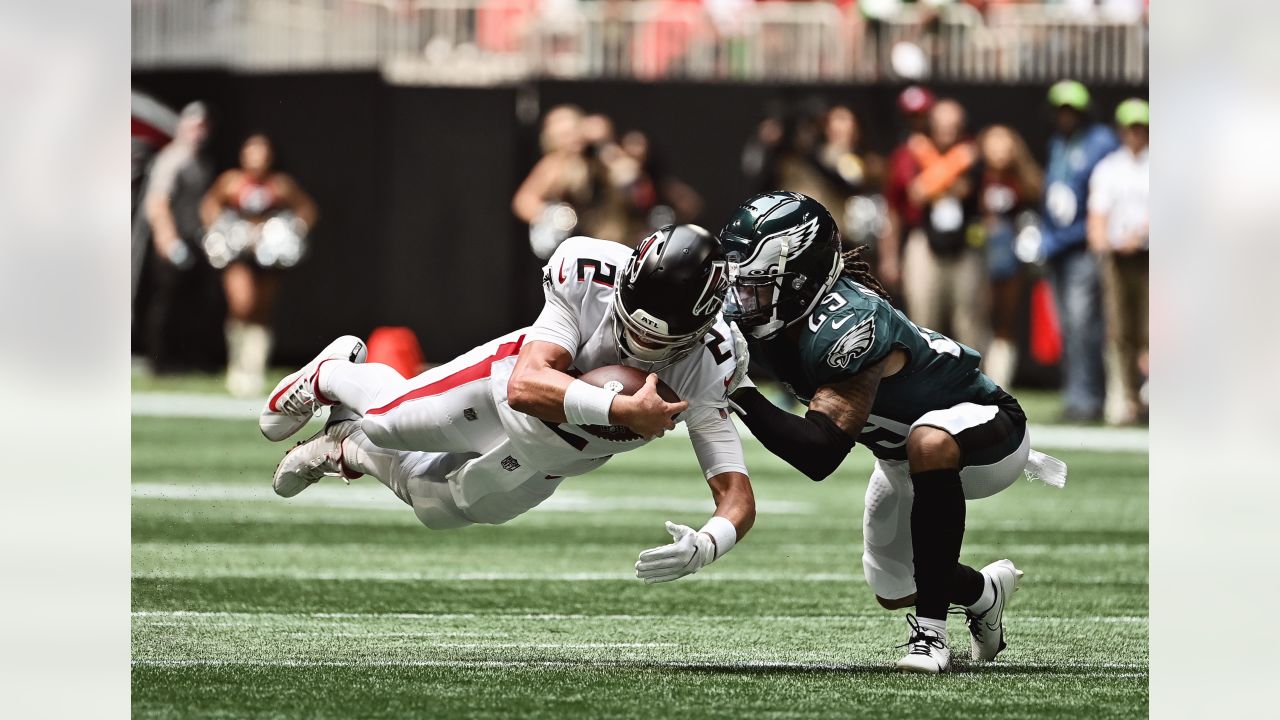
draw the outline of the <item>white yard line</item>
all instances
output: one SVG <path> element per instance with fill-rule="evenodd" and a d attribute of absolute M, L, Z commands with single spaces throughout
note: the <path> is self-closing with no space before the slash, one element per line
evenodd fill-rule
<path fill-rule="evenodd" d="M 363 658 L 347 660 L 317 660 L 274 658 L 230 659 L 198 658 L 173 659 L 159 658 L 136 658 L 131 661 L 134 666 L 187 667 L 223 666 L 316 668 L 321 667 L 357 668 L 364 667 L 449 667 L 470 668 L 483 667 L 506 668 L 586 668 L 590 667 L 627 668 L 717 669 L 808 670 L 845 671 L 858 670 L 888 672 L 887 666 L 851 665 L 762 659 L 747 661 L 666 661 L 642 659 L 590 660 L 451 660 L 376 658 Z M 1032 662 L 1014 662 L 1002 661 L 996 666 L 1000 670 L 1052 671 L 1057 670 L 1078 674 L 1117 670 L 1133 672 L 1125 677 L 1147 677 L 1149 666 L 1144 663 Z M 1118 677 L 1110 672 L 1107 677 Z"/>
<path fill-rule="evenodd" d="M 703 622 L 723 622 L 725 617 L 718 615 L 600 614 L 518 613 L 501 612 L 485 613 L 301 613 L 172 610 L 131 611 L 131 617 L 147 619 L 155 618 L 166 619 L 188 618 L 192 619 L 277 620 L 409 620 L 442 621 L 493 619 L 531 621 L 565 622 L 578 621 L 633 622 L 649 621 L 666 623 L 674 621 Z M 1146 624 L 1150 619 L 1145 615 L 1123 615 L 1055 616 L 1018 614 L 1017 619 L 1028 622 L 1067 623 L 1083 622 L 1109 624 Z M 838 622 L 861 618 L 883 619 L 888 615 L 884 612 L 872 611 L 868 612 L 853 612 L 843 615 L 763 615 L 747 617 L 743 620 L 773 622 Z"/>
<path fill-rule="evenodd" d="M 201 394 L 144 392 L 131 394 L 131 415 L 143 417 L 218 419 L 255 419 L 261 409 L 261 401 L 237 399 L 225 396 Z M 1033 446 L 1042 449 L 1079 449 L 1097 451 L 1126 451 L 1147 452 L 1149 445 L 1149 432 L 1142 428 L 1114 428 L 1084 427 L 1032 424 L 1030 428 Z M 672 435 L 688 434 L 682 423 Z M 751 437 L 750 432 L 738 422 L 739 430 L 745 437 Z"/>
<path fill-rule="evenodd" d="M 594 513 L 636 511 L 651 511 L 681 513 L 709 512 L 715 508 L 711 498 L 690 499 L 643 496 L 595 496 L 588 493 L 567 489 L 561 489 L 537 507 L 538 512 Z M 252 485 L 207 483 L 197 485 L 155 482 L 138 482 L 131 485 L 131 496 L 138 499 L 187 500 L 218 502 L 256 502 L 285 503 L 266 483 Z M 332 508 L 407 511 L 408 507 L 378 482 L 346 485 L 335 478 L 329 482 L 309 488 L 306 492 L 288 500 L 289 504 Z M 819 511 L 814 503 L 782 500 L 759 500 L 756 507 L 762 512 L 772 514 L 813 514 Z"/>
<path fill-rule="evenodd" d="M 177 580 L 239 579 L 248 580 L 272 579 L 302 581 L 435 582 L 505 582 L 528 581 L 580 582 L 639 582 L 633 572 L 551 572 L 537 573 L 515 572 L 465 572 L 369 571 L 365 570 L 333 571 L 300 570 L 284 567 L 269 567 L 260 569 L 219 568 L 136 570 L 131 574 L 134 579 Z M 864 581 L 862 574 L 844 573 L 815 573 L 807 574 L 710 572 L 683 582 L 800 583 L 843 583 Z M 1070 582 L 1085 584 L 1115 584 L 1148 586 L 1147 576 L 1071 576 Z"/>

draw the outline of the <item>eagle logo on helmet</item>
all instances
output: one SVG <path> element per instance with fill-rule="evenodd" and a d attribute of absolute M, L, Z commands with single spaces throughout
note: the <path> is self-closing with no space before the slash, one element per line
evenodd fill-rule
<path fill-rule="evenodd" d="M 786 229 L 770 235 L 762 239 L 760 246 L 764 246 L 771 240 L 788 240 L 787 254 L 792 257 L 800 255 L 817 239 L 820 219 L 819 215 L 814 215 L 810 220 L 798 226 Z"/>
<path fill-rule="evenodd" d="M 827 364 L 834 368 L 847 368 L 851 361 L 862 356 L 871 348 L 875 338 L 874 317 L 870 317 L 849 330 L 835 342 L 828 354 L 826 360 Z"/>

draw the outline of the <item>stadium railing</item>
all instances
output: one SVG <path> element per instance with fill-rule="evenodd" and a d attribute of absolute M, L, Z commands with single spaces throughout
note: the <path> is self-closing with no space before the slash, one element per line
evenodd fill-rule
<path fill-rule="evenodd" d="M 832 82 L 866 83 L 881 80 L 931 80 L 965 82 L 1044 82 L 1067 76 L 1094 83 L 1132 83 L 1146 80 L 1148 31 L 1141 19 L 1076 13 L 1062 6 L 1026 4 L 993 6 L 985 16 L 964 3 L 945 7 L 932 19 L 913 4 L 875 22 L 826 2 L 758 2 L 730 16 L 713 16 L 700 5 L 654 1 L 541 3 L 526 0 L 133 0 L 132 35 L 134 68 L 227 67 L 250 72 L 293 70 L 381 70 L 392 82 L 484 85 L 532 78 Z"/>

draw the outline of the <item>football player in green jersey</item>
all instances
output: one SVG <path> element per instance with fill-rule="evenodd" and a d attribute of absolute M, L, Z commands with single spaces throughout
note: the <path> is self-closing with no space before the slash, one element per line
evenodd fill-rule
<path fill-rule="evenodd" d="M 828 211 L 811 197 L 778 191 L 753 197 L 737 209 L 719 235 L 729 261 L 731 287 L 724 315 L 735 323 L 735 342 L 750 349 L 750 358 L 786 385 L 809 409 L 802 418 L 774 406 L 746 379 L 732 394 L 744 422 L 765 447 L 816 481 L 833 473 L 858 440 L 877 458 L 864 503 L 864 574 L 882 606 L 890 610 L 914 606 L 906 655 L 896 665 L 902 671 L 938 673 L 950 667 L 945 623 L 950 604 L 962 607 L 968 621 L 973 659 L 992 660 L 1004 647 L 1003 612 L 1023 573 L 1006 559 L 976 570 L 959 562 L 967 500 L 988 497 L 1012 485 L 1024 470 L 1055 486 L 1065 484 L 1065 464 L 1030 449 L 1025 416 L 1017 401 L 980 371 L 978 352 L 914 323 L 893 307 L 857 250 L 842 256 L 839 233 Z"/>

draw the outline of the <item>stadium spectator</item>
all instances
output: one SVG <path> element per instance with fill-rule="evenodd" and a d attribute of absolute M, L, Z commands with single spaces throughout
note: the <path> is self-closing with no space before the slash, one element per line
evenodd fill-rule
<path fill-rule="evenodd" d="M 765 117 L 758 125 L 755 132 L 744 146 L 740 158 L 740 166 L 744 176 L 753 190 L 763 192 L 778 188 L 778 161 L 781 149 L 791 144 L 796 125 L 795 113 L 778 101 L 773 101 L 768 104 Z"/>
<path fill-rule="evenodd" d="M 1147 373 L 1149 262 L 1149 105 L 1141 99 L 1129 99 L 1119 105 L 1115 113 L 1123 145 L 1098 163 L 1090 179 L 1087 228 L 1089 246 L 1101 258 L 1103 291 L 1107 325 L 1107 358 L 1108 378 L 1106 420 L 1112 424 L 1133 424 L 1145 413 L 1140 393 L 1141 379 Z"/>
<path fill-rule="evenodd" d="M 879 190 L 883 173 L 883 162 L 879 156 L 864 148 L 860 122 L 852 110 L 844 105 L 835 105 L 824 113 L 821 120 L 821 133 L 818 146 L 808 159 L 807 189 L 787 188 L 812 196 L 829 209 L 836 221 L 846 245 L 872 243 L 882 218 L 877 217 L 867 218 L 862 210 L 867 204 L 858 201 Z M 878 208 L 872 203 L 872 211 L 877 212 Z M 867 229 L 873 234 L 870 238 Z"/>
<path fill-rule="evenodd" d="M 802 193 L 817 200 L 833 214 L 846 245 L 872 243 L 883 221 L 883 209 L 867 196 L 878 191 L 883 173 L 883 162 L 879 156 L 865 150 L 859 120 L 850 108 L 844 105 L 828 106 L 817 97 L 807 99 L 785 115 L 770 117 L 762 123 L 755 138 L 744 148 L 743 167 L 753 186 L 762 190 L 784 190 Z"/>
<path fill-rule="evenodd" d="M 972 225 L 976 217 L 975 147 L 965 138 L 965 111 L 954 100 L 942 100 L 930 110 L 928 134 L 915 134 L 908 139 L 907 146 L 920 170 L 907 186 L 907 201 L 921 210 L 920 225 L 908 234 L 903 252 L 903 288 L 908 314 L 922 326 L 936 330 L 974 348 L 984 348 L 989 336 L 989 314 L 986 259 L 979 243 L 974 243 Z"/>
<path fill-rule="evenodd" d="M 1085 221 L 1089 190 L 1089 178 L 1098 162 L 1118 147 L 1115 135 L 1109 128 L 1089 119 L 1090 95 L 1082 83 L 1064 79 L 1051 87 L 1048 96 L 1054 112 L 1054 127 L 1049 146 L 1046 182 L 1042 211 L 1042 253 L 1054 293 L 1063 340 L 1064 400 L 1063 419 L 1069 421 L 1093 421 L 1101 418 L 1104 398 L 1103 325 L 1097 257 L 1087 248 Z"/>
<path fill-rule="evenodd" d="M 151 252 L 151 231 L 141 206 L 151 163 L 160 150 L 172 140 L 178 121 L 178 114 L 167 106 L 146 94 L 135 91 L 131 93 L 131 197 L 132 242 L 131 271 L 131 302 L 136 302 L 143 269 L 147 257 Z"/>
<path fill-rule="evenodd" d="M 253 134 L 241 146 L 240 167 L 221 173 L 200 204 L 200 214 L 207 228 L 218 224 L 234 234 L 229 226 L 243 224 L 245 233 L 256 239 L 242 251 L 228 256 L 221 273 L 228 311 L 225 329 L 228 349 L 227 388 L 236 397 L 249 397 L 261 394 L 272 343 L 270 323 L 280 279 L 280 266 L 260 251 L 270 239 L 266 234 L 258 235 L 272 218 L 288 216 L 299 243 L 317 219 L 317 209 L 313 201 L 289 175 L 273 169 L 274 153 L 272 143 L 264 134 Z M 215 256 L 210 261 L 222 264 Z"/>
<path fill-rule="evenodd" d="M 887 205 L 887 219 L 881 237 L 877 276 L 891 290 L 900 288 L 902 280 L 901 264 L 903 243 L 910 232 L 920 227 L 922 215 L 918 205 L 909 202 L 907 188 L 919 171 L 919 166 L 908 145 L 909 137 L 927 132 L 929 112 L 935 104 L 935 96 L 925 88 L 913 85 L 906 88 L 898 95 L 897 106 L 906 126 L 902 142 L 894 149 L 889 158 L 885 188 L 885 198 Z"/>
<path fill-rule="evenodd" d="M 548 258 L 561 241 L 574 233 L 622 242 L 626 223 L 613 221 L 607 208 L 619 206 L 608 179 L 608 170 L 600 158 L 602 148 L 610 152 L 612 128 L 600 115 L 588 120 L 580 108 L 568 104 L 551 108 L 544 118 L 540 139 L 543 155 L 517 190 L 512 201 L 513 212 L 530 226 L 530 241 L 536 256 Z"/>
<path fill-rule="evenodd" d="M 698 192 L 668 171 L 646 134 L 638 130 L 631 130 L 623 135 L 619 145 L 623 153 L 615 162 L 610 174 L 620 186 L 631 212 L 633 227 L 627 237 L 638 239 L 665 225 L 676 223 L 689 223 L 701 212 L 702 199 Z"/>
<path fill-rule="evenodd" d="M 1016 327 L 1026 279 L 1022 263 L 1015 253 L 1015 240 L 1021 228 L 1039 222 L 1034 210 L 1042 192 L 1043 172 L 1032 157 L 1023 139 L 1008 126 L 995 125 L 986 129 L 979 138 L 981 168 L 977 201 L 985 236 L 992 301 L 992 340 L 983 356 L 984 370 L 999 386 L 1010 387 L 1017 365 Z"/>
<path fill-rule="evenodd" d="M 203 230 L 198 206 L 212 179 L 213 171 L 203 152 L 209 129 L 207 110 L 202 103 L 194 102 L 184 107 L 179 117 L 172 141 L 158 153 L 151 167 L 142 201 L 142 215 L 147 223 L 134 226 L 145 235 L 149 232 L 152 251 L 145 260 L 139 303 L 146 308 L 138 322 L 143 334 L 142 344 L 152 372 L 165 373 L 194 368 L 213 369 L 208 365 L 216 355 L 216 330 L 209 332 L 209 328 L 216 325 L 215 313 L 219 311 L 213 274 L 206 264 L 198 261 L 198 249 Z"/>

